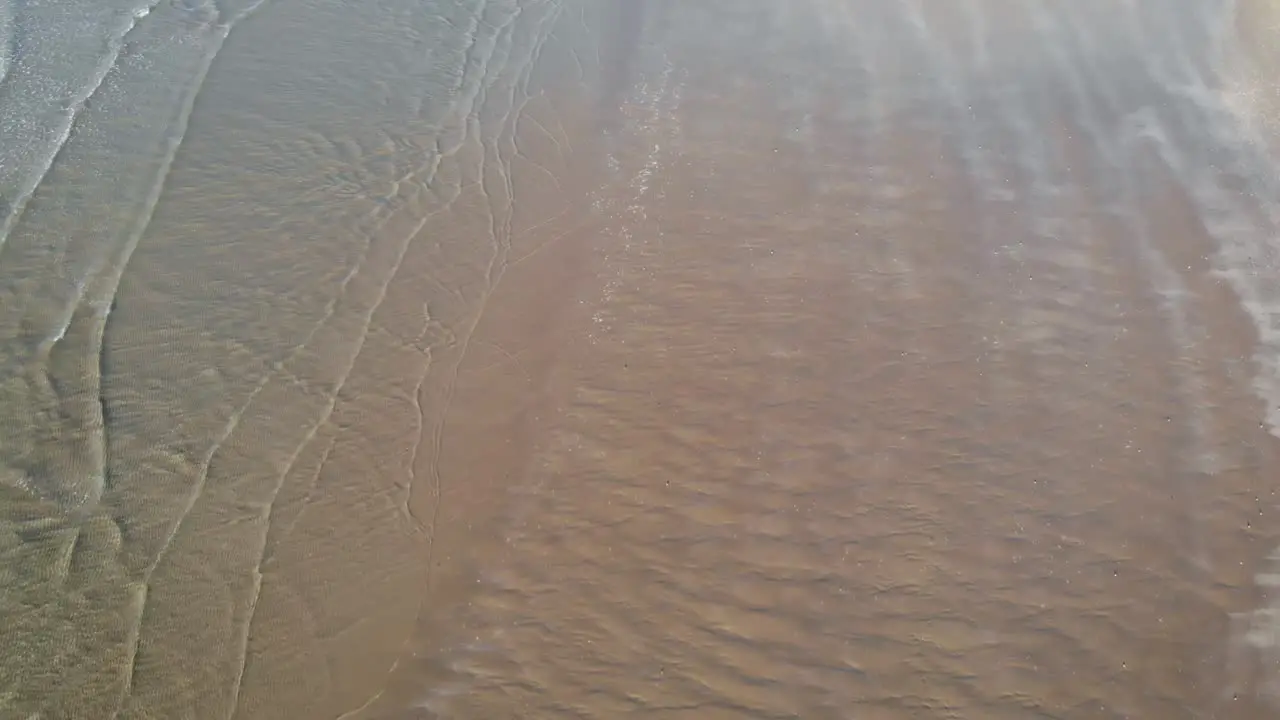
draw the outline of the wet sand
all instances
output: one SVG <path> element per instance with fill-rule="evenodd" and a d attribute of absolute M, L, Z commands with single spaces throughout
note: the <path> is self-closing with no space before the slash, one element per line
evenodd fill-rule
<path fill-rule="evenodd" d="M 315 0 L 303 11 L 269 2 L 167 3 L 105 16 L 111 71 L 87 61 L 64 141 L 58 102 L 14 157 L 53 157 L 5 169 L 0 328 L 7 427 L 0 449 L 0 715 L 19 717 L 401 718 L 719 717 L 1266 718 L 1280 711 L 1280 660 L 1274 620 L 1280 354 L 1276 330 L 1280 179 L 1268 157 L 1270 105 L 1260 83 L 1274 59 L 1260 31 L 1275 13 L 1267 3 L 1205 3 L 1188 13 L 1172 0 L 1026 5 L 1006 2 L 718 1 L 380 3 L 376 12 Z M 30 79 L 9 53 L 0 93 L 34 103 Z"/>
<path fill-rule="evenodd" d="M 882 78 L 830 72 L 835 48 L 803 46 L 785 11 L 755 8 L 739 37 L 711 32 L 729 10 L 681 13 L 688 41 L 651 44 L 644 84 L 631 98 L 628 149 L 617 151 L 620 182 L 602 198 L 614 247 L 600 251 L 603 287 L 582 312 L 558 381 L 566 394 L 531 468 L 527 499 L 515 506 L 506 562 L 489 573 L 467 617 L 476 639 L 447 660 L 456 677 L 423 703 L 443 716 L 476 717 L 1091 717 L 1267 717 L 1273 660 L 1258 649 L 1254 571 L 1274 540 L 1274 447 L 1251 389 L 1252 327 L 1230 285 L 1210 260 L 1216 246 L 1183 166 L 1171 166 L 1155 115 L 1148 144 L 1119 135 L 1151 99 L 1116 92 L 1083 49 L 1066 44 L 1045 66 L 1007 65 L 978 79 L 946 78 L 947 44 L 954 17 L 917 17 L 885 9 L 869 23 L 895 40 L 923 31 Z M 988 40 L 992 55 L 1026 53 L 1035 18 L 1008 12 Z M 887 84 L 880 108 L 867 112 L 868 81 Z M 1132 65 L 1113 80 L 1154 92 Z M 1052 19 L 1089 23 L 1084 9 Z"/>

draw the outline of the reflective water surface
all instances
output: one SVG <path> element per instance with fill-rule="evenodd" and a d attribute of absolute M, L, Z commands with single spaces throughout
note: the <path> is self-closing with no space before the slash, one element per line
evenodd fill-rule
<path fill-rule="evenodd" d="M 1280 7 L 1267 0 L 795 0 L 373 0 L 0 0 L 0 716 L 19 718 L 1270 718 L 1280 711 L 1280 445 L 1280 95 Z"/>

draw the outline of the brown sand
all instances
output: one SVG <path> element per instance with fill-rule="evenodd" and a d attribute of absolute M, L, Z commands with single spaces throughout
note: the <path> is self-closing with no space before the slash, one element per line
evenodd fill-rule
<path fill-rule="evenodd" d="M 857 122 L 858 79 L 822 72 L 833 57 L 778 38 L 782 9 L 760 24 L 774 34 L 695 41 L 649 37 L 671 65 L 652 64 L 631 101 L 619 180 L 598 195 L 607 224 L 592 237 L 598 281 L 567 324 L 532 456 L 512 487 L 524 495 L 511 512 L 507 549 L 484 562 L 488 575 L 464 614 L 470 642 L 436 655 L 452 672 L 417 696 L 429 715 L 468 717 L 1268 717 L 1269 663 L 1246 647 L 1233 620 L 1258 605 L 1252 574 L 1274 543 L 1275 448 L 1251 389 L 1252 329 L 1229 285 L 1209 265 L 1214 246 L 1183 183 L 1153 151 L 1139 147 L 1120 160 L 1132 195 L 1118 199 L 1082 122 L 1117 123 L 1128 99 L 1092 92 L 1075 99 L 1028 87 L 1006 108 L 984 103 L 983 114 L 1026 112 L 1046 138 L 1060 192 L 1036 199 L 1015 127 L 995 127 L 984 168 L 1007 194 L 986 195 L 947 137 L 957 132 L 927 98 L 896 112 L 872 143 Z M 1000 18 L 1013 41 L 1025 42 L 1031 20 L 1013 13 Z M 909 61 L 898 80 L 913 91 Z"/>
<path fill-rule="evenodd" d="M 296 17 L 272 4 L 230 35 L 111 310 L 101 356 L 105 492 L 64 519 L 54 500 L 27 498 L 6 479 L 6 574 L 23 645 L 4 666 L 0 703 L 25 717 L 894 718 L 1269 718 L 1277 712 L 1269 599 L 1255 578 L 1280 540 L 1275 501 L 1280 459 L 1256 390 L 1258 333 L 1222 267 L 1203 178 L 1236 192 L 1242 227 L 1265 231 L 1267 203 L 1207 135 L 1212 115 L 1168 85 L 1210 61 L 1169 1 L 1132 2 L 1116 17 L 1102 0 L 1029 11 L 1019 2 L 726 1 L 493 2 L 482 15 L 417 25 L 413 2 L 359 25 L 334 4 L 329 36 L 297 32 Z M 426 46 L 458 63 L 463 111 L 437 110 Z M 337 81 L 373 46 L 404 84 Z M 273 44 L 298 43 L 290 66 L 272 69 Z M 75 375 L 72 343 L 55 379 Z M 9 253 L 40 246 L 15 234 Z M 474 45 L 441 28 L 471 27 Z"/>

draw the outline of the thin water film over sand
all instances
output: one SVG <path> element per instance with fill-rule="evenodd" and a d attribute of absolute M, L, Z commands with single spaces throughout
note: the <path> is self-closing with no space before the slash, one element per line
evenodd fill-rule
<path fill-rule="evenodd" d="M 1280 712 L 1280 456 L 1280 123 L 1280 8 L 1263 0 L 1013 2 L 1009 0 L 594 0 L 118 0 L 0 1 L 0 718 L 1271 718 Z"/>

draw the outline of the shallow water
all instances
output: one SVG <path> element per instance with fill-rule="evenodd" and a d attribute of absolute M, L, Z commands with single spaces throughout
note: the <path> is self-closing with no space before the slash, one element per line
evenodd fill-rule
<path fill-rule="evenodd" d="M 1271 717 L 1280 707 L 1280 646 L 1275 639 L 1277 425 L 1280 421 L 1280 179 L 1273 161 L 1277 11 L 1264 1 L 1008 2 L 521 0 L 88 3 L 0 0 L 0 368 L 0 706 L 4 717 L 1010 717 Z"/>

